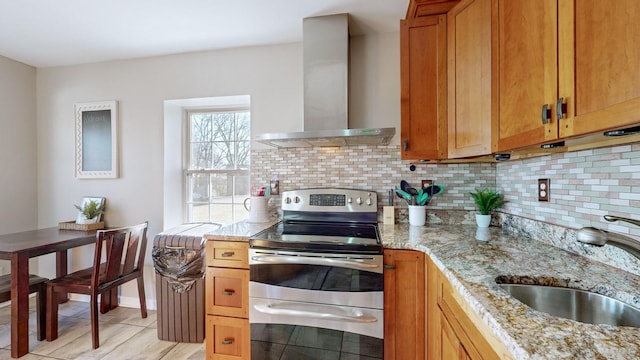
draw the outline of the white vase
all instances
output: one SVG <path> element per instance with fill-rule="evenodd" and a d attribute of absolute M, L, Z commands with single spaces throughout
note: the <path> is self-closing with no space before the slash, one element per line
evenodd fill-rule
<path fill-rule="evenodd" d="M 491 235 L 490 230 L 488 227 L 477 227 L 476 232 L 476 239 L 482 241 L 488 241 L 491 239 Z"/>
<path fill-rule="evenodd" d="M 409 221 L 410 225 L 415 226 L 422 226 L 425 224 L 426 218 L 426 208 L 425 206 L 415 205 L 409 205 Z"/>
<path fill-rule="evenodd" d="M 76 222 L 78 224 L 94 224 L 98 222 L 98 216 L 94 217 L 95 218 L 88 219 L 81 213 L 79 213 L 77 217 Z"/>
<path fill-rule="evenodd" d="M 489 227 L 491 220 L 491 215 L 485 215 L 477 214 L 475 215 L 476 219 L 476 222 L 478 227 L 485 227 L 483 228 Z"/>

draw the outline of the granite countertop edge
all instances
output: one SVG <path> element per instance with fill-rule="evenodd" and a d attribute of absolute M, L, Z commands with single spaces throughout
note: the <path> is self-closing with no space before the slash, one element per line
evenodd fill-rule
<path fill-rule="evenodd" d="M 497 227 L 479 231 L 477 227 L 469 225 L 430 225 L 419 227 L 398 224 L 394 225 L 379 225 L 384 248 L 417 250 L 426 253 L 476 313 L 504 344 L 515 359 L 574 359 L 578 358 L 621 359 L 640 358 L 640 329 L 605 325 L 593 325 L 560 318 L 534 310 L 514 299 L 497 285 L 496 278 L 507 276 L 508 282 L 560 286 L 592 291 L 613 297 L 640 308 L 640 277 L 596 261 L 566 251 L 536 240 L 507 232 Z"/>
<path fill-rule="evenodd" d="M 491 330 L 504 344 L 515 359 L 623 359 L 640 358 L 640 328 L 585 324 L 560 318 L 531 309 L 509 295 L 496 284 L 496 278 L 501 276 L 515 283 L 529 283 L 576 288 L 604 294 L 640 308 L 640 276 L 619 269 L 564 250 L 528 237 L 511 233 L 495 226 L 481 231 L 474 225 L 442 225 L 410 226 L 406 224 L 386 225 L 380 224 L 380 234 L 385 248 L 424 251 Z M 208 240 L 242 241 L 278 222 L 274 220 L 267 223 L 251 223 L 243 221 L 229 225 L 205 235 Z"/>

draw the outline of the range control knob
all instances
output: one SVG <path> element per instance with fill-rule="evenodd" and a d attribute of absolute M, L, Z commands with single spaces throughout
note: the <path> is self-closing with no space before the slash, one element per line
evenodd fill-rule
<path fill-rule="evenodd" d="M 301 199 L 297 196 L 295 196 L 294 201 L 296 204 L 300 203 Z"/>
<path fill-rule="evenodd" d="M 359 206 L 360 205 L 362 204 L 362 200 L 359 196 L 356 200 L 356 202 Z"/>
<path fill-rule="evenodd" d="M 284 200 L 286 204 L 290 204 L 292 201 L 290 197 L 286 197 Z"/>
<path fill-rule="evenodd" d="M 350 196 L 347 200 L 347 203 L 351 204 L 353 201 L 353 200 Z"/>
<path fill-rule="evenodd" d="M 371 198 L 369 198 L 366 200 L 366 204 L 369 206 L 373 205 L 372 204 L 372 202 Z"/>

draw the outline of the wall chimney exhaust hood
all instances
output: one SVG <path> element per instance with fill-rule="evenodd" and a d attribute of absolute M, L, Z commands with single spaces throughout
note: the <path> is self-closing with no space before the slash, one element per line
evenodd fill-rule
<path fill-rule="evenodd" d="M 280 133 L 267 133 L 255 136 L 254 141 L 277 147 L 347 146 L 354 145 L 388 145 L 395 134 L 395 128 L 348 129 L 349 97 L 349 14 L 337 14 L 303 19 L 304 119 L 302 132 Z"/>

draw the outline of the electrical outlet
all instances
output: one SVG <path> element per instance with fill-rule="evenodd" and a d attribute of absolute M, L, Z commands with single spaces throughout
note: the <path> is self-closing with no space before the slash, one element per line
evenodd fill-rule
<path fill-rule="evenodd" d="M 433 181 L 431 180 L 422 180 L 421 184 L 422 188 L 423 189 L 428 186 L 433 184 Z"/>
<path fill-rule="evenodd" d="M 550 188 L 550 179 L 538 179 L 538 185 L 537 189 L 538 197 L 538 201 L 543 201 L 548 202 L 549 200 Z"/>

